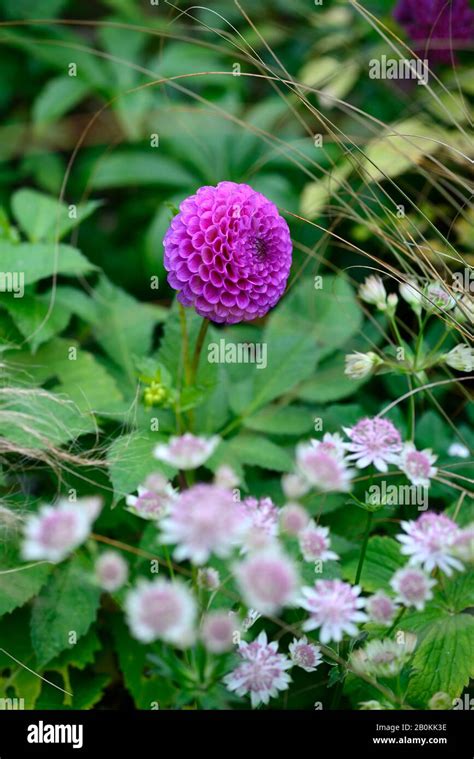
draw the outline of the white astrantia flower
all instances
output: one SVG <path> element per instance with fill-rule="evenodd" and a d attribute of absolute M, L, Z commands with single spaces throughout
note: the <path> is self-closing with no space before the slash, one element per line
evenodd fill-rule
<path fill-rule="evenodd" d="M 423 297 L 422 293 L 418 287 L 416 280 L 412 279 L 408 279 L 406 282 L 402 282 L 399 286 L 399 291 L 400 295 L 410 306 L 415 313 L 419 315 L 421 313 Z"/>
<path fill-rule="evenodd" d="M 470 452 L 468 448 L 464 445 L 458 442 L 453 442 L 449 447 L 447 452 L 449 456 L 461 458 L 465 459 L 470 457 Z"/>
<path fill-rule="evenodd" d="M 474 349 L 467 344 L 461 343 L 456 346 L 443 356 L 444 362 L 449 366 L 457 371 L 467 372 L 470 373 L 474 371 Z"/>
<path fill-rule="evenodd" d="M 383 364 L 383 360 L 373 352 L 361 353 L 361 351 L 345 355 L 345 375 L 354 380 L 362 379 L 368 376 L 379 366 Z"/>
<path fill-rule="evenodd" d="M 245 603 L 263 614 L 268 615 L 279 613 L 284 607 L 293 606 L 297 603 L 299 587 L 299 579 L 295 564 L 275 545 L 250 554 L 243 561 L 233 565 L 233 572 Z"/>
<path fill-rule="evenodd" d="M 294 666 L 298 666 L 307 672 L 313 672 L 321 664 L 323 660 L 320 647 L 313 644 L 309 643 L 306 636 L 302 636 L 301 638 L 294 638 L 292 642 L 289 645 L 289 653 Z"/>
<path fill-rule="evenodd" d="M 363 647 L 357 649 L 351 654 L 350 665 L 356 672 L 374 677 L 392 677 L 398 675 L 411 656 L 415 648 L 417 639 L 415 635 L 406 632 L 399 642 L 391 639 L 379 640 L 372 640 Z"/>
<path fill-rule="evenodd" d="M 326 644 L 331 641 L 340 642 L 345 634 L 353 637 L 358 634 L 357 623 L 368 621 L 368 616 L 361 610 L 365 605 L 365 599 L 360 597 L 361 590 L 360 586 L 353 586 L 336 578 L 335 580 L 317 580 L 313 587 L 303 587 L 301 604 L 310 614 L 309 619 L 304 622 L 302 627 L 305 632 L 320 628 L 319 636 L 321 643 Z"/>
<path fill-rule="evenodd" d="M 239 696 L 250 695 L 252 709 L 256 707 L 261 703 L 268 704 L 270 698 L 277 697 L 279 692 L 288 689 L 291 679 L 287 671 L 293 666 L 292 662 L 283 654 L 278 653 L 278 642 L 268 643 L 266 632 L 262 631 L 256 640 L 250 643 L 242 642 L 239 647 L 238 653 L 242 661 L 232 672 L 225 676 L 224 683 L 229 690 L 234 692 Z"/>
<path fill-rule="evenodd" d="M 437 473 L 437 468 L 433 466 L 438 457 L 432 453 L 431 449 L 426 449 L 422 451 L 417 451 L 413 443 L 409 442 L 404 444 L 400 457 L 399 466 L 413 485 L 426 488 L 430 487 L 430 481 Z"/>
<path fill-rule="evenodd" d="M 349 453 L 348 460 L 354 460 L 357 468 L 365 468 L 372 463 L 379 472 L 387 472 L 389 463 L 398 464 L 400 453 L 402 449 L 402 440 L 399 432 L 390 420 L 377 417 L 372 418 L 364 418 L 351 428 L 344 427 L 345 432 L 352 442 L 344 444 Z"/>
<path fill-rule="evenodd" d="M 345 445 L 342 436 L 338 433 L 324 433 L 322 440 L 312 438 L 310 442 L 314 448 L 316 448 L 319 452 L 323 452 L 331 455 L 339 461 L 343 461 L 345 457 Z"/>
<path fill-rule="evenodd" d="M 190 589 L 182 581 L 163 579 L 158 579 L 151 581 L 140 579 L 133 590 L 129 592 L 126 598 L 125 607 L 128 624 L 133 637 L 144 643 L 150 643 L 159 639 L 182 648 L 192 646 L 196 637 L 195 622 L 197 614 L 197 605 Z"/>
<path fill-rule="evenodd" d="M 464 562 L 471 564 L 474 563 L 474 523 L 472 523 L 460 530 L 459 534 L 455 540 L 452 547 L 453 553 Z"/>
<path fill-rule="evenodd" d="M 312 519 L 307 526 L 300 532 L 298 537 L 299 541 L 299 546 L 304 559 L 309 562 L 337 560 L 339 557 L 334 551 L 330 550 L 329 527 L 318 526 Z"/>
<path fill-rule="evenodd" d="M 95 573 L 97 581 L 101 588 L 109 592 L 114 592 L 121 588 L 126 583 L 128 576 L 128 565 L 124 558 L 118 552 L 110 550 L 105 552 L 100 555 L 95 564 Z"/>
<path fill-rule="evenodd" d="M 401 553 L 410 557 L 409 561 L 410 565 L 421 565 L 425 571 L 430 572 L 437 567 L 450 577 L 454 569 L 462 572 L 464 568 L 461 562 L 454 555 L 453 546 L 460 533 L 459 526 L 444 514 L 439 514 L 432 512 L 426 512 L 415 521 L 402 521 L 401 526 L 404 532 L 396 535 L 397 540 L 402 544 Z"/>
<path fill-rule="evenodd" d="M 209 438 L 201 437 L 196 436 L 190 433 L 185 433 L 184 435 L 170 438 L 167 444 L 161 443 L 156 446 L 153 452 L 155 458 L 171 465 L 181 470 L 185 470 L 196 469 L 207 461 L 213 454 L 221 441 L 220 436 L 213 436 Z"/>
<path fill-rule="evenodd" d="M 286 497 L 290 499 L 297 499 L 308 493 L 310 489 L 309 483 L 300 475 L 296 473 L 283 474 L 281 481 L 282 489 Z"/>
<path fill-rule="evenodd" d="M 224 464 L 224 465 L 219 466 L 215 473 L 214 484 L 219 487 L 231 490 L 237 487 L 240 483 L 240 479 L 233 469 L 229 466 Z"/>
<path fill-rule="evenodd" d="M 296 462 L 299 473 L 305 478 L 310 485 L 323 492 L 346 492 L 350 490 L 353 471 L 347 467 L 345 460 L 341 459 L 335 449 L 328 450 L 324 444 L 319 445 L 300 443 L 296 449 Z"/>
<path fill-rule="evenodd" d="M 92 524 L 100 511 L 101 503 L 100 498 L 84 498 L 72 503 L 65 499 L 61 499 L 56 506 L 45 505 L 40 508 L 38 512 L 27 518 L 24 529 L 24 539 L 21 549 L 23 560 L 48 560 L 55 563 L 60 562 L 85 541 L 90 533 Z"/>
<path fill-rule="evenodd" d="M 428 311 L 439 311 L 437 310 L 447 311 L 452 310 L 457 303 L 442 283 L 435 282 L 429 284 L 425 287 L 423 292 L 424 296 L 423 303 L 424 308 Z"/>
<path fill-rule="evenodd" d="M 407 566 L 397 570 L 390 581 L 390 585 L 395 592 L 397 601 L 408 607 L 413 607 L 419 611 L 423 611 L 427 602 L 433 598 L 432 588 L 436 585 L 436 581 L 428 576 L 424 571 L 416 567 Z"/>
<path fill-rule="evenodd" d="M 177 496 L 177 492 L 163 475 L 158 473 L 149 476 L 143 485 L 139 485 L 137 489 L 138 496 L 130 495 L 126 495 L 126 504 L 130 512 L 144 519 L 152 520 L 156 520 L 160 519 L 168 513 L 171 503 Z"/>
<path fill-rule="evenodd" d="M 384 311 L 387 307 L 387 294 L 381 278 L 376 275 L 371 275 L 365 279 L 364 283 L 359 288 L 359 297 L 365 302 L 376 306 L 380 310 Z"/>

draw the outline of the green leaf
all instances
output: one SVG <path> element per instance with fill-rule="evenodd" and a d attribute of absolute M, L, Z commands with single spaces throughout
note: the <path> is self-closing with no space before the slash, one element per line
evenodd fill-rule
<path fill-rule="evenodd" d="M 21 299 L 6 295 L 2 299 L 1 304 L 10 314 L 21 333 L 28 341 L 33 352 L 42 344 L 64 330 L 67 326 L 71 317 L 71 312 L 68 308 L 63 306 L 59 307 L 55 300 L 50 300 L 51 294 L 28 295 Z"/>
<path fill-rule="evenodd" d="M 389 582 L 395 572 L 405 564 L 405 558 L 401 555 L 399 544 L 394 539 L 387 537 L 373 536 L 369 540 L 362 571 L 360 584 L 364 590 L 374 592 L 380 589 L 391 593 Z M 356 552 L 352 552 L 345 556 L 342 565 L 342 571 L 344 578 L 354 583 L 359 559 L 360 548 Z"/>
<path fill-rule="evenodd" d="M 281 472 L 288 472 L 292 470 L 293 466 L 293 461 L 291 457 L 285 450 L 263 437 L 247 435 L 242 434 L 225 444 L 224 454 L 228 461 L 229 456 L 234 457 L 242 464 L 259 467 Z M 221 456 L 219 449 L 216 453 Z"/>
<path fill-rule="evenodd" d="M 89 93 L 90 89 L 88 85 L 80 79 L 76 77 L 64 76 L 59 76 L 49 80 L 34 101 L 32 110 L 33 120 L 36 124 L 43 124 L 53 122 L 59 120 L 62 116 L 73 108 L 85 98 Z"/>
<path fill-rule="evenodd" d="M 72 648 L 69 642 L 70 633 L 74 632 L 77 639 L 86 634 L 96 617 L 101 592 L 99 587 L 93 582 L 91 565 L 79 556 L 75 556 L 57 568 L 34 602 L 31 621 L 31 635 L 33 648 L 38 660 L 39 666 L 43 667 L 64 650 Z"/>
<path fill-rule="evenodd" d="M 260 411 L 244 420 L 244 426 L 254 431 L 259 432 L 276 435 L 303 435 L 313 430 L 314 422 L 314 415 L 309 408 L 297 406 L 280 407 L 276 405 L 266 407 Z"/>
<path fill-rule="evenodd" d="M 116 363 L 123 367 L 135 385 L 135 376 L 133 356 L 141 356 L 147 354 L 151 347 L 153 331 L 157 323 L 164 319 L 166 311 L 162 308 L 138 301 L 126 292 L 115 286 L 103 277 L 94 292 L 96 309 L 93 313 L 93 331 L 95 338 L 112 359 Z"/>
<path fill-rule="evenodd" d="M 414 706 L 425 707 L 433 694 L 440 691 L 448 693 L 453 699 L 459 697 L 469 682 L 469 678 L 474 676 L 474 618 L 467 614 L 457 614 L 452 616 L 438 617 L 418 647 L 412 660 L 414 674 L 410 677 L 407 698 Z"/>
<path fill-rule="evenodd" d="M 275 335 L 305 335 L 308 339 L 312 337 L 314 356 L 320 361 L 344 345 L 361 328 L 363 317 L 352 287 L 342 276 L 323 275 L 321 289 L 315 289 L 313 279 L 303 279 L 300 284 L 290 290 L 289 294 L 272 314 L 269 321 L 269 332 Z"/>
<path fill-rule="evenodd" d="M 387 177 L 394 178 L 410 169 L 417 168 L 423 159 L 439 150 L 444 137 L 443 132 L 432 123 L 425 123 L 417 118 L 412 118 L 387 128 L 386 132 L 370 141 L 365 151 L 365 159 L 363 166 L 369 177 L 374 181 L 381 181 Z"/>
<path fill-rule="evenodd" d="M 12 198 L 12 212 L 20 227 L 32 243 L 43 242 L 51 242 L 62 237 L 88 217 L 101 205 L 100 201 L 92 201 L 76 207 L 76 215 L 71 219 L 69 215 L 68 206 L 57 199 L 32 189 L 23 188 L 17 191 Z"/>
<path fill-rule="evenodd" d="M 135 491 L 138 485 L 143 483 L 147 476 L 155 472 L 160 472 L 170 478 L 176 473 L 175 469 L 154 458 L 152 454 L 154 447 L 161 441 L 161 437 L 155 433 L 134 432 L 127 435 L 123 435 L 115 439 L 108 451 L 107 458 L 111 480 L 114 488 L 115 498 L 119 499 Z"/>
<path fill-rule="evenodd" d="M 166 156 L 158 155 L 151 149 L 147 152 L 138 152 L 129 150 L 107 155 L 102 159 L 91 179 L 92 189 L 108 189 L 118 187 L 143 186 L 191 187 L 195 181 L 194 177 L 175 160 Z"/>
<path fill-rule="evenodd" d="M 106 674 L 96 674 L 89 672 L 84 672 L 72 670 L 66 673 L 68 690 L 73 694 L 72 699 L 57 689 L 47 685 L 43 686 L 42 693 L 36 704 L 36 710 L 73 710 L 80 711 L 90 709 L 100 701 L 106 688 L 112 679 Z M 48 679 L 54 680 L 54 675 L 48 673 Z M 63 683 L 61 687 L 67 685 Z"/>
<path fill-rule="evenodd" d="M 299 331 L 294 334 L 278 334 L 272 331 L 265 339 L 267 346 L 267 366 L 263 369 L 255 370 L 252 399 L 244 414 L 246 416 L 283 394 L 289 392 L 300 382 L 313 372 L 316 364 L 316 350 L 312 336 L 300 335 Z"/>
<path fill-rule="evenodd" d="M 4 557 L 0 561 L 0 616 L 4 615 L 23 605 L 38 593 L 47 580 L 52 568 L 51 564 L 44 562 L 36 563 L 31 565 L 18 562 L 14 563 Z"/>
<path fill-rule="evenodd" d="M 369 378 L 355 380 L 350 378 L 344 374 L 345 362 L 345 356 L 340 353 L 321 363 L 316 372 L 316 376 L 303 382 L 297 391 L 297 397 L 307 402 L 320 403 L 325 403 L 342 399 L 352 396 Z"/>
<path fill-rule="evenodd" d="M 23 274 L 25 286 L 56 274 L 75 276 L 87 275 L 98 268 L 89 262 L 78 250 L 68 245 L 60 245 L 36 243 L 23 243 L 16 245 L 0 240 L 0 259 L 2 263 L 2 271 Z"/>

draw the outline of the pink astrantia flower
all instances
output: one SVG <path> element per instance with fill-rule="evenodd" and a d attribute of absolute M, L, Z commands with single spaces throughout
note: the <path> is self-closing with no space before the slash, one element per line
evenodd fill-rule
<path fill-rule="evenodd" d="M 428 573 L 437 567 L 449 576 L 452 574 L 453 569 L 463 571 L 463 565 L 454 555 L 453 546 L 460 533 L 458 526 L 444 514 L 437 514 L 433 512 L 426 512 L 415 521 L 402 521 L 401 526 L 405 533 L 397 534 L 397 538 L 402 544 L 401 552 L 410 557 L 409 561 L 410 565 L 421 565 Z"/>
<path fill-rule="evenodd" d="M 277 548 L 273 546 L 250 555 L 233 568 L 241 593 L 247 605 L 253 607 L 262 614 L 271 615 L 279 612 L 283 607 L 292 605 L 296 602 L 299 585 L 298 575 L 295 566 L 291 560 Z"/>
<path fill-rule="evenodd" d="M 168 282 L 178 293 L 178 300 L 185 306 L 193 306 L 200 315 L 216 322 L 229 324 L 256 319 L 265 315 L 280 299 L 285 289 L 292 261 L 292 245 L 288 226 L 273 203 L 248 185 L 225 181 L 215 186 L 204 186 L 181 203 L 179 212 L 173 219 L 164 239 L 164 265 L 168 272 Z"/>
<path fill-rule="evenodd" d="M 343 428 L 352 442 L 345 444 L 346 449 L 350 452 L 349 459 L 354 460 L 358 468 L 364 468 L 373 464 L 378 471 L 384 472 L 388 470 L 388 463 L 398 464 L 399 456 L 402 449 L 402 443 L 400 433 L 390 421 L 376 417 L 363 419 L 351 428 Z"/>
<path fill-rule="evenodd" d="M 352 471 L 347 468 L 344 461 L 339 459 L 333 452 L 329 452 L 311 444 L 298 444 L 296 451 L 296 461 L 298 469 L 304 478 L 314 487 L 323 492 L 346 492 L 350 490 L 350 486 L 352 475 Z"/>
<path fill-rule="evenodd" d="M 236 623 L 232 616 L 225 612 L 215 611 L 209 613 L 204 617 L 202 625 L 201 636 L 203 642 L 206 649 L 212 653 L 220 654 L 230 650 L 233 647 L 235 634 L 239 632 L 236 628 Z"/>
<path fill-rule="evenodd" d="M 458 536 L 455 538 L 452 549 L 455 555 L 467 563 L 474 563 L 474 523 L 460 530 Z"/>
<path fill-rule="evenodd" d="M 155 448 L 153 454 L 155 458 L 171 465 L 181 470 L 186 470 L 195 469 L 207 461 L 213 454 L 220 442 L 220 438 L 217 435 L 210 438 L 198 437 L 190 433 L 186 433 L 178 437 L 170 437 L 168 444 L 158 444 Z"/>
<path fill-rule="evenodd" d="M 413 485 L 428 488 L 430 485 L 430 479 L 436 475 L 437 469 L 433 465 L 437 458 L 429 448 L 422 451 L 417 451 L 414 445 L 410 442 L 405 444 L 400 456 L 399 466 Z"/>
<path fill-rule="evenodd" d="M 160 474 L 153 474 L 148 477 L 143 485 L 139 485 L 137 490 L 138 496 L 128 495 L 125 500 L 129 511 L 142 518 L 152 520 L 157 520 L 163 517 L 167 512 L 172 501 L 177 495 L 171 484 Z"/>
<path fill-rule="evenodd" d="M 306 636 L 302 636 L 300 639 L 294 638 L 293 640 L 289 645 L 289 649 L 290 655 L 293 665 L 301 668 L 307 672 L 313 672 L 322 662 L 322 656 L 320 647 L 309 643 Z"/>
<path fill-rule="evenodd" d="M 278 535 L 279 517 L 278 509 L 270 498 L 257 499 L 250 497 L 244 500 L 241 504 L 242 514 L 247 523 L 244 550 L 251 548 L 262 548 L 270 543 Z"/>
<path fill-rule="evenodd" d="M 342 436 L 338 433 L 324 433 L 322 440 L 311 439 L 311 443 L 318 451 L 333 455 L 336 458 L 342 461 L 345 455 L 345 448 Z"/>
<path fill-rule="evenodd" d="M 132 634 L 136 639 L 144 643 L 149 643 L 159 639 L 180 647 L 186 647 L 192 645 L 195 639 L 195 623 L 197 608 L 195 600 L 191 592 L 185 584 L 179 581 L 170 581 L 166 579 L 157 579 L 153 581 L 148 581 L 141 579 L 133 590 L 128 593 L 125 605 L 128 623 Z"/>
<path fill-rule="evenodd" d="M 408 607 L 413 606 L 419 611 L 423 610 L 427 601 L 433 599 L 433 594 L 431 588 L 437 583 L 421 570 L 417 568 L 405 567 L 397 571 L 391 579 L 390 584 L 396 594 L 396 600 Z"/>
<path fill-rule="evenodd" d="M 230 490 L 237 487 L 239 484 L 240 480 L 234 470 L 229 466 L 224 464 L 217 468 L 214 479 L 214 484 L 220 487 L 225 488 Z"/>
<path fill-rule="evenodd" d="M 300 505 L 296 503 L 289 503 L 280 510 L 280 526 L 283 531 L 290 535 L 298 535 L 307 525 L 309 521 L 309 516 L 305 509 Z"/>
<path fill-rule="evenodd" d="M 199 587 L 205 590 L 209 591 L 214 590 L 218 588 L 220 583 L 220 576 L 218 570 L 211 567 L 206 567 L 198 570 L 197 582 Z"/>
<path fill-rule="evenodd" d="M 296 473 L 283 474 L 281 481 L 283 492 L 288 499 L 297 499 L 308 493 L 310 489 L 308 482 L 300 475 Z"/>
<path fill-rule="evenodd" d="M 359 610 L 365 606 L 365 599 L 358 597 L 362 589 L 358 586 L 353 586 L 340 580 L 317 580 L 313 587 L 304 587 L 302 591 L 303 597 L 301 606 L 310 613 L 310 618 L 303 623 L 303 628 L 306 632 L 320 627 L 320 640 L 324 645 L 331 641 L 340 642 L 345 632 L 350 636 L 355 636 L 358 632 L 356 624 L 367 620 L 367 615 Z"/>
<path fill-rule="evenodd" d="M 161 542 L 177 546 L 173 555 L 178 562 L 187 559 L 198 565 L 204 564 L 212 554 L 222 557 L 227 557 L 240 540 L 246 525 L 240 506 L 234 499 L 231 492 L 210 484 L 198 484 L 182 492 L 172 504 L 169 515 L 164 518 L 160 524 L 162 529 Z"/>
<path fill-rule="evenodd" d="M 61 561 L 86 540 L 91 530 L 91 526 L 100 509 L 101 501 L 95 498 L 89 498 L 71 502 L 62 498 L 56 506 L 42 506 L 37 513 L 27 519 L 24 530 L 24 539 L 21 550 L 23 560 L 46 560 L 56 563 Z"/>
<path fill-rule="evenodd" d="M 128 565 L 124 558 L 120 554 L 115 551 L 104 551 L 95 563 L 95 573 L 97 581 L 101 588 L 109 592 L 114 592 L 121 588 L 126 583 L 128 576 Z"/>
<path fill-rule="evenodd" d="M 229 674 L 224 679 L 224 683 L 229 690 L 234 692 L 239 696 L 250 695 L 252 708 L 256 707 L 261 703 L 268 704 L 270 698 L 278 696 L 278 692 L 288 689 L 291 678 L 287 672 L 292 666 L 292 662 L 284 655 L 278 653 L 278 642 L 268 643 L 266 634 L 263 630 L 255 641 L 249 643 L 241 642 L 238 652 L 243 661 Z"/>
<path fill-rule="evenodd" d="M 366 610 L 371 620 L 376 623 L 389 626 L 393 620 L 398 607 L 391 598 L 381 591 L 378 591 L 377 593 L 369 597 L 366 601 Z"/>
<path fill-rule="evenodd" d="M 299 535 L 299 545 L 305 561 L 312 562 L 320 560 L 321 561 L 337 560 L 339 558 L 337 554 L 330 550 L 329 528 L 316 525 L 313 519 Z"/>

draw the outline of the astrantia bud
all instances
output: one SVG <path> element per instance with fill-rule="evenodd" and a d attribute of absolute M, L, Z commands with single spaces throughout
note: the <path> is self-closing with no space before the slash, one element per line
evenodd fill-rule
<path fill-rule="evenodd" d="M 431 710 L 448 710 L 452 709 L 453 704 L 453 700 L 451 696 L 447 693 L 442 691 L 438 691 L 430 699 L 428 703 L 428 708 Z"/>
<path fill-rule="evenodd" d="M 380 310 L 385 311 L 387 306 L 387 294 L 383 283 L 380 277 L 376 275 L 370 275 L 359 288 L 359 297 L 364 301 L 375 306 Z"/>
<path fill-rule="evenodd" d="M 469 373 L 474 371 L 474 349 L 466 344 L 458 344 L 446 354 L 443 357 L 446 364 L 455 370 Z"/>
<path fill-rule="evenodd" d="M 372 352 L 363 353 L 359 352 L 345 355 L 345 374 L 350 378 L 355 380 L 364 378 L 371 374 L 377 367 L 383 364 L 383 360 L 376 354 Z"/>
<path fill-rule="evenodd" d="M 399 291 L 400 295 L 410 306 L 415 313 L 419 315 L 421 313 L 422 305 L 422 294 L 418 287 L 416 280 L 409 280 L 399 285 Z"/>
<path fill-rule="evenodd" d="M 440 310 L 444 311 L 448 311 L 454 308 L 456 302 L 455 300 L 441 283 L 431 283 L 424 288 L 424 298 L 423 302 L 424 308 L 428 311 L 436 311 Z"/>
<path fill-rule="evenodd" d="M 217 589 L 220 583 L 220 576 L 218 570 L 211 567 L 206 567 L 198 570 L 197 582 L 199 587 L 205 590 L 211 591 Z"/>
<path fill-rule="evenodd" d="M 95 573 L 98 583 L 102 589 L 110 592 L 114 592 L 121 588 L 127 580 L 128 576 L 128 565 L 124 558 L 118 553 L 114 551 L 105 551 L 97 560 L 95 566 Z"/>
<path fill-rule="evenodd" d="M 392 677 L 398 675 L 405 664 L 413 652 L 416 645 L 416 636 L 406 632 L 403 638 L 403 642 L 398 642 L 390 639 L 380 640 L 373 640 L 368 643 L 362 648 L 358 648 L 351 654 L 350 661 L 351 666 L 356 672 L 375 677 Z"/>

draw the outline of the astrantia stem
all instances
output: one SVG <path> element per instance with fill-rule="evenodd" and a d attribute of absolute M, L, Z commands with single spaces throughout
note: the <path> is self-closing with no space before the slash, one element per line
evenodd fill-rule
<path fill-rule="evenodd" d="M 373 516 L 373 512 L 369 511 L 368 510 L 367 515 L 366 529 L 359 559 L 355 580 L 355 585 L 358 585 L 361 576 L 367 548 L 369 538 L 371 529 Z"/>

